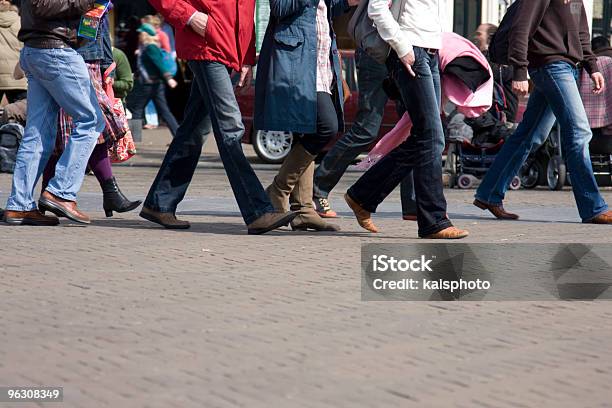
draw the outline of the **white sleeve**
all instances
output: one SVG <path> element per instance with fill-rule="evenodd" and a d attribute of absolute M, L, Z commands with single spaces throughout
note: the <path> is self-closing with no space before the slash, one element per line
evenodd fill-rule
<path fill-rule="evenodd" d="M 403 35 L 399 24 L 395 19 L 389 7 L 389 0 L 369 0 L 368 14 L 374 23 L 381 38 L 391 46 L 396 52 L 401 59 L 414 49 L 408 40 L 407 36 Z"/>

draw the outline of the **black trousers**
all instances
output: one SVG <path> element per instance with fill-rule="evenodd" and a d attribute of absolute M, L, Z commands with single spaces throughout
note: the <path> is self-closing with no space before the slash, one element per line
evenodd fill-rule
<path fill-rule="evenodd" d="M 338 118 L 336 108 L 332 98 L 332 95 L 324 92 L 317 92 L 317 132 L 313 134 L 305 134 L 298 140 L 308 152 L 313 155 L 318 155 L 327 144 L 338 132 Z"/>

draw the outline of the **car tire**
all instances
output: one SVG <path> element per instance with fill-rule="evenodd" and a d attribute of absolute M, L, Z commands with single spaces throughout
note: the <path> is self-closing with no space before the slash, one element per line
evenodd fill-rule
<path fill-rule="evenodd" d="M 293 140 L 293 136 L 292 132 L 256 130 L 252 143 L 256 154 L 264 163 L 273 164 L 278 164 L 282 163 L 287 155 L 288 155 L 292 145 Z"/>

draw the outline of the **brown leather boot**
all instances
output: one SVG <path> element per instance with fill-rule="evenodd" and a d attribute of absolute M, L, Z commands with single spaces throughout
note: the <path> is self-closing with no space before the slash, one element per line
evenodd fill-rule
<path fill-rule="evenodd" d="M 469 236 L 469 232 L 465 230 L 461 230 L 453 226 L 445 229 L 436 233 L 435 233 L 422 238 L 427 239 L 442 239 L 446 240 L 461 239 Z"/>
<path fill-rule="evenodd" d="M 503 220 L 518 220 L 519 216 L 516 214 L 510 213 L 505 210 L 502 204 L 496 205 L 490 204 L 477 199 L 475 199 L 473 203 L 475 206 L 483 210 L 487 210 L 491 212 L 496 218 Z"/>
<path fill-rule="evenodd" d="M 168 229 L 186 229 L 190 228 L 190 223 L 187 221 L 177 219 L 174 213 L 166 212 L 157 212 L 145 207 L 143 207 L 139 215 L 143 218 L 147 220 L 158 224 Z"/>
<path fill-rule="evenodd" d="M 296 217 L 296 213 L 292 212 L 276 212 L 272 213 L 267 213 L 260 217 L 250 224 L 247 225 L 249 235 L 257 235 L 264 234 L 268 232 L 281 227 L 286 226 Z"/>
<path fill-rule="evenodd" d="M 63 216 L 75 222 L 83 224 L 90 224 L 91 222 L 90 218 L 85 214 L 80 211 L 77 205 L 77 202 L 64 199 L 53 194 L 48 191 L 44 191 L 39 199 L 38 206 L 40 210 L 48 211 L 53 213 L 58 216 Z"/>
<path fill-rule="evenodd" d="M 20 211 L 4 210 L 3 219 L 7 224 L 14 225 L 44 226 L 55 226 L 59 224 L 59 219 L 54 216 L 48 216 L 44 215 L 36 209 L 31 211 Z"/>
<path fill-rule="evenodd" d="M 612 211 L 605 211 L 607 212 L 601 214 L 594 218 L 590 220 L 585 222 L 585 223 L 596 224 L 612 224 Z"/>
<path fill-rule="evenodd" d="M 360 226 L 365 229 L 373 233 L 377 233 L 379 231 L 373 222 L 371 218 L 371 213 L 362 208 L 359 204 L 352 199 L 348 194 L 343 195 L 348 205 L 354 213 Z"/>
<path fill-rule="evenodd" d="M 314 208 L 312 200 L 314 171 L 315 165 L 312 161 L 298 181 L 290 195 L 289 199 L 291 211 L 298 213 L 296 217 L 291 223 L 292 230 L 298 230 L 305 231 L 309 229 L 317 231 L 340 231 L 340 227 L 336 225 L 327 223 L 318 215 Z"/>
<path fill-rule="evenodd" d="M 273 183 L 266 189 L 266 191 L 275 209 L 279 212 L 287 212 L 289 208 L 289 196 L 303 173 L 314 160 L 316 156 L 310 154 L 300 143 L 293 144 L 293 146 L 274 179 Z"/>

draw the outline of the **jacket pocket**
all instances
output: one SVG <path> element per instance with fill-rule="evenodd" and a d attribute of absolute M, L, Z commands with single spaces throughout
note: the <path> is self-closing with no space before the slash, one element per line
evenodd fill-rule
<path fill-rule="evenodd" d="M 297 59 L 301 57 L 301 46 L 304 42 L 304 36 L 300 31 L 291 26 L 287 26 L 281 28 L 274 33 L 275 48 L 282 54 L 290 59 Z"/>

